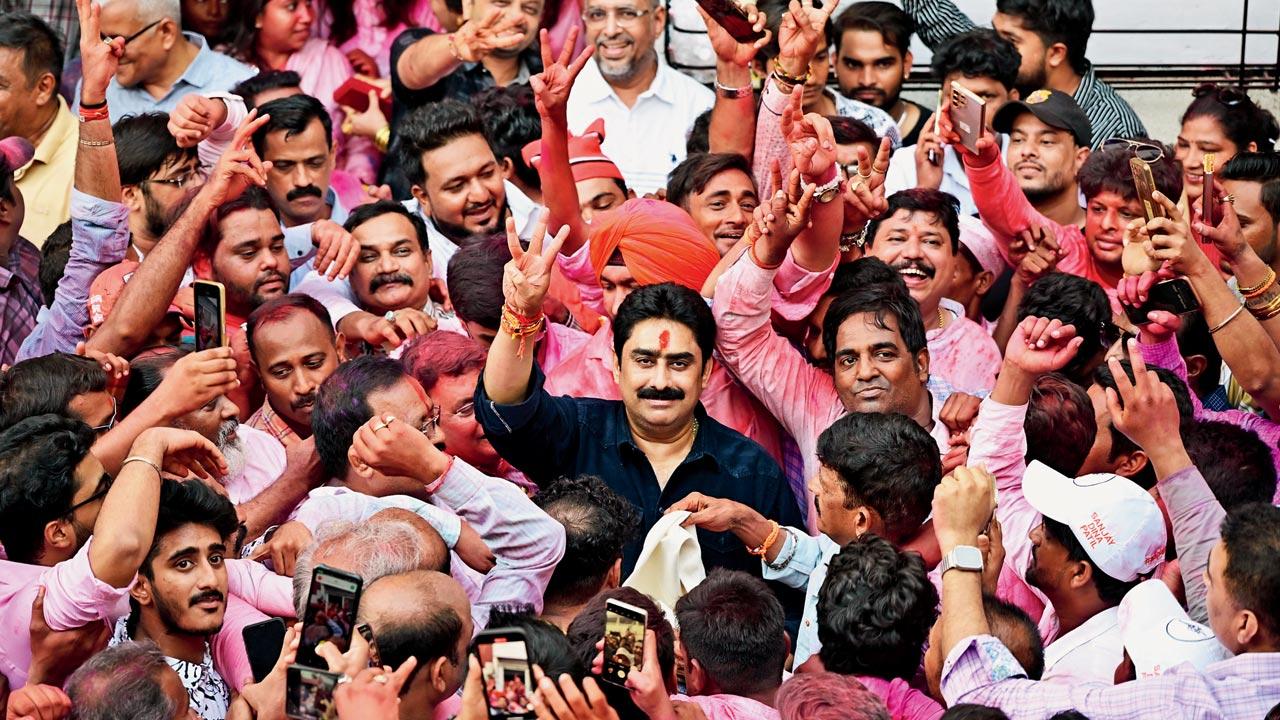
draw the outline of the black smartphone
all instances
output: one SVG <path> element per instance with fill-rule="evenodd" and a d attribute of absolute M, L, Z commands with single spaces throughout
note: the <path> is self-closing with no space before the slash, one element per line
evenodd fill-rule
<path fill-rule="evenodd" d="M 349 649 L 362 588 L 362 580 L 360 576 L 324 565 L 317 565 L 313 573 L 303 623 L 302 635 L 296 658 L 296 664 L 311 668 L 327 669 L 327 664 L 316 652 L 317 646 L 323 642 L 333 643 L 342 654 Z"/>
<path fill-rule="evenodd" d="M 255 682 L 260 682 L 270 673 L 278 659 L 285 639 L 286 627 L 283 621 L 276 617 L 242 628 L 242 636 Z"/>
<path fill-rule="evenodd" d="M 607 600 L 606 607 L 604 642 L 604 660 L 602 680 L 618 685 L 624 685 L 631 668 L 643 668 L 645 632 L 647 625 L 647 611 L 617 600 Z"/>
<path fill-rule="evenodd" d="M 500 628 L 483 631 L 477 634 L 473 642 L 474 651 L 480 662 L 489 718 L 535 718 L 535 713 L 532 704 L 533 680 L 524 631 L 518 628 Z"/>
<path fill-rule="evenodd" d="M 1146 302 L 1140 307 L 1125 306 L 1125 311 L 1129 320 L 1135 324 L 1144 324 L 1149 322 L 1147 315 L 1153 311 L 1165 311 L 1180 315 L 1200 310 L 1200 304 L 1187 278 L 1175 278 L 1170 280 L 1159 282 L 1152 286 Z"/>
<path fill-rule="evenodd" d="M 333 694 L 340 676 L 336 673 L 291 664 L 287 669 L 286 700 L 286 717 L 296 720 L 336 720 L 337 712 Z"/>
<path fill-rule="evenodd" d="M 382 667 L 380 653 L 371 628 L 367 623 L 361 623 L 356 628 L 357 632 L 363 637 L 368 646 L 369 667 Z"/>
<path fill-rule="evenodd" d="M 195 302 L 195 315 L 196 347 L 197 351 L 225 345 L 225 289 L 221 282 L 198 280 L 193 283 Z"/>
<path fill-rule="evenodd" d="M 698 5 L 714 20 L 719 24 L 736 40 L 743 43 L 751 43 L 764 37 L 764 31 L 756 31 L 751 23 L 745 10 L 734 0 L 697 0 Z"/>

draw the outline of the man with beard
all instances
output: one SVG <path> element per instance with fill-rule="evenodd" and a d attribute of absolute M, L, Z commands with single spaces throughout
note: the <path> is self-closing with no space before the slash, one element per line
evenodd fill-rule
<path fill-rule="evenodd" d="M 741 238 L 752 219 L 752 214 L 760 203 L 748 160 L 737 153 L 701 153 L 689 157 L 672 171 L 667 186 L 667 200 L 683 208 L 722 255 L 726 254 Z"/>
<path fill-rule="evenodd" d="M 930 372 L 960 390 L 970 393 L 989 390 L 993 386 L 1000 362 L 1000 351 L 986 330 L 968 318 L 964 306 L 946 297 L 955 277 L 955 265 L 960 254 L 960 231 L 957 200 L 946 193 L 922 188 L 897 192 L 888 198 L 888 209 L 867 226 L 867 254 L 882 260 L 899 274 L 912 298 L 918 303 L 920 314 L 925 323 L 930 359 Z"/>
<path fill-rule="evenodd" d="M 410 29 L 398 35 L 391 49 L 391 79 L 396 104 L 410 110 L 445 99 L 466 101 L 483 89 L 527 81 L 529 76 L 543 69 L 536 43 L 544 6 L 544 0 L 524 0 L 518 3 L 489 0 L 474 0 L 470 16 L 454 33 L 441 33 L 424 27 Z"/>
<path fill-rule="evenodd" d="M 628 187 L 643 195 L 665 187 L 668 173 L 686 156 L 686 140 L 697 117 L 714 105 L 715 94 L 691 78 L 659 62 L 654 41 L 665 31 L 666 6 L 656 0 L 586 0 L 582 14 L 588 45 L 594 48 L 594 56 L 574 83 L 567 104 L 568 130 L 578 135 L 599 118 L 603 118 L 607 135 L 602 145 L 603 153 L 615 162 L 623 174 Z"/>
<path fill-rule="evenodd" d="M 798 524 L 801 518 L 795 498 L 779 468 L 759 446 L 708 416 L 699 401 L 710 378 L 716 325 L 707 304 L 696 291 L 670 282 L 642 287 L 631 293 L 618 307 L 613 324 L 614 375 L 622 400 L 551 396 L 527 343 L 545 320 L 541 306 L 564 231 L 543 250 L 542 240 L 534 238 L 526 253 L 510 228 L 508 243 L 512 253 L 503 282 L 506 304 L 500 333 L 495 337 L 473 402 L 478 419 L 495 450 L 541 487 L 562 476 L 597 475 L 640 510 L 642 532 L 647 533 L 668 505 L 693 492 L 732 498 L 755 508 L 780 525 Z M 737 569 L 759 576 L 760 566 L 735 539 L 722 533 L 699 532 L 704 566 Z M 628 542 L 623 557 L 623 575 L 629 575 L 641 552 L 641 538 Z"/>
<path fill-rule="evenodd" d="M 1085 222 L 1086 213 L 1079 203 L 1080 193 L 1077 175 L 1090 153 L 1089 147 L 1092 138 L 1087 118 L 1072 98 L 1064 93 L 1043 90 L 1031 94 L 1025 102 L 1016 100 L 1005 105 L 992 117 L 991 130 L 1009 135 L 1004 151 L 1006 165 L 1011 170 L 1024 194 L 1036 211 L 1060 225 L 1079 226 Z"/>
<path fill-rule="evenodd" d="M 222 484 L 233 503 L 240 505 L 250 501 L 279 478 L 286 469 L 286 457 L 282 445 L 265 432 L 240 424 L 238 407 L 223 393 L 199 408 L 169 421 L 170 427 L 192 430 L 214 443 L 226 459 L 227 471 L 216 479 Z M 128 385 L 120 404 L 121 414 L 126 417 L 152 392 L 157 388 L 176 362 L 187 354 L 183 350 L 171 349 L 140 358 L 131 365 Z M 292 506 L 281 509 L 287 512 Z"/>
<path fill-rule="evenodd" d="M 287 449 L 312 436 L 311 415 L 317 390 L 343 359 L 343 338 L 335 332 L 324 307 L 313 298 L 300 294 L 288 294 L 265 303 L 250 314 L 246 324 L 246 339 L 250 355 L 266 396 L 263 406 L 245 423 L 249 427 L 267 432 Z"/>
<path fill-rule="evenodd" d="M 1106 140 L 1114 137 L 1133 138 L 1147 135 L 1140 119 L 1129 105 L 1111 86 L 1097 78 L 1096 70 L 1085 54 L 1095 17 L 1092 0 L 997 0 L 991 26 L 1014 45 L 1022 56 L 1017 85 L 1024 98 L 1042 88 L 1052 89 L 1072 96 L 1088 118 L 1092 129 L 1093 147 L 1097 148 Z M 920 39 L 934 51 L 949 37 L 973 29 L 975 24 L 960 11 L 953 0 L 904 0 L 903 7 L 914 19 Z"/>
<path fill-rule="evenodd" d="M 999 147 L 989 130 L 978 141 L 978 154 L 962 146 L 949 118 L 941 117 L 940 138 L 955 148 L 963 159 L 975 202 L 984 222 L 996 234 L 1001 254 L 1009 261 L 1008 249 L 1017 234 L 1037 227 L 1055 235 L 1060 249 L 1057 270 L 1082 276 L 1102 286 L 1111 296 L 1125 272 L 1121 262 L 1126 224 L 1145 215 L 1133 181 L 1129 163 L 1133 157 L 1142 157 L 1150 166 L 1157 190 L 1171 199 L 1181 196 L 1183 174 L 1170 149 L 1152 140 L 1120 141 L 1091 152 L 1079 167 L 1077 181 L 1086 201 L 1084 226 L 1056 222 L 1038 210 L 1023 192 L 1021 182 L 1027 182 L 1056 198 L 1051 204 L 1069 209 L 1072 201 L 1065 168 L 1079 161 L 1089 140 L 1088 131 L 1063 94 L 1041 89 L 1022 101 L 1007 104 L 992 127 L 1014 129 L 1013 120 L 1017 116 L 1018 148 L 1011 139 L 1010 150 L 1022 157 L 1017 174 L 1001 161 Z M 1047 143 L 1032 151 L 1026 141 L 1037 131 Z M 1070 127 L 1070 139 L 1059 127 Z"/>
<path fill-rule="evenodd" d="M 128 209 L 130 240 L 128 259 L 140 261 L 153 249 L 170 226 L 175 209 L 185 201 L 187 191 L 202 184 L 199 159 L 195 147 L 181 148 L 167 130 L 168 116 L 162 112 L 123 117 L 111 125 L 120 175 L 120 202 Z"/>
<path fill-rule="evenodd" d="M 929 109 L 901 97 L 902 85 L 912 70 L 913 56 L 909 48 L 915 25 L 909 16 L 894 4 L 874 0 L 852 4 L 836 18 L 833 34 L 837 59 L 836 74 L 841 93 L 884 110 L 894 117 L 904 146 L 915 145 L 931 114 Z"/>
<path fill-rule="evenodd" d="M 234 552 L 233 538 L 238 522 L 233 504 L 200 481 L 162 481 L 154 539 L 138 571 L 137 581 L 129 592 L 131 613 L 117 620 L 110 645 L 139 640 L 153 640 L 186 687 L 190 706 L 203 720 L 223 720 L 230 702 L 230 688 L 214 667 L 209 640 L 221 630 L 227 606 L 228 570 L 223 561 Z"/>
<path fill-rule="evenodd" d="M 301 94 L 274 100 L 261 106 L 258 112 L 271 118 L 254 133 L 253 140 L 256 151 L 263 160 L 272 163 L 267 175 L 266 189 L 279 213 L 286 228 L 326 219 L 343 222 L 347 213 L 330 186 L 330 178 L 334 170 L 335 154 L 332 132 L 332 120 L 321 101 L 309 96 Z M 306 243 L 300 254 L 311 251 L 310 243 Z"/>

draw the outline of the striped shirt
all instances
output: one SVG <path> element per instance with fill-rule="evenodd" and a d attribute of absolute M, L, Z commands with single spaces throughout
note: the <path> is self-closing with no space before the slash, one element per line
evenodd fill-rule
<path fill-rule="evenodd" d="M 1098 79 L 1095 69 L 1091 63 L 1081 77 L 1079 85 L 1073 96 L 1090 121 L 1095 149 L 1108 139 L 1118 137 L 1130 138 L 1147 136 L 1143 123 L 1128 103 L 1108 84 Z M 917 34 L 926 45 L 935 51 L 946 39 L 977 27 L 972 20 L 961 11 L 952 0 L 903 0 L 903 7 L 917 24 Z"/>

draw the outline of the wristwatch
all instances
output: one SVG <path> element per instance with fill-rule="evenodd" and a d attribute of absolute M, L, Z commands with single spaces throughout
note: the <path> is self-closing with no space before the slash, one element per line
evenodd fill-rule
<path fill-rule="evenodd" d="M 981 551 L 976 547 L 968 545 L 958 545 L 943 557 L 940 567 L 940 575 L 945 574 L 948 570 L 957 569 L 968 571 L 979 572 L 983 571 L 983 559 Z"/>
<path fill-rule="evenodd" d="M 837 171 L 832 180 L 816 187 L 813 194 L 813 200 L 819 203 L 830 203 L 837 195 L 844 179 L 841 173 Z"/>

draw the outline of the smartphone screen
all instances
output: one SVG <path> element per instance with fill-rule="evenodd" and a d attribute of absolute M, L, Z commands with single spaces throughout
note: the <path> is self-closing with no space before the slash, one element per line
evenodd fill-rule
<path fill-rule="evenodd" d="M 606 606 L 604 641 L 604 663 L 602 680 L 623 686 L 632 667 L 641 668 L 643 663 L 645 630 L 647 623 L 647 613 L 640 608 L 615 600 L 608 600 Z"/>
<path fill-rule="evenodd" d="M 344 654 L 350 646 L 362 585 L 360 576 L 319 564 L 314 570 L 303 625 L 302 634 L 296 658 L 297 664 L 312 668 L 327 669 L 327 663 L 316 654 L 316 647 L 323 642 L 333 643 Z"/>
<path fill-rule="evenodd" d="M 517 628 L 487 630 L 477 635 L 474 642 L 475 652 L 481 664 L 489 718 L 534 718 L 535 714 L 532 704 L 533 680 L 523 631 Z"/>
<path fill-rule="evenodd" d="M 287 667 L 286 688 L 286 717 L 296 720 L 336 720 L 337 712 L 333 697 L 333 693 L 340 676 L 335 673 L 294 665 Z"/>
<path fill-rule="evenodd" d="M 285 623 L 276 617 L 262 622 L 247 626 L 242 629 L 242 636 L 255 682 L 261 682 L 272 669 L 279 658 L 286 632 Z"/>
<path fill-rule="evenodd" d="M 209 281 L 197 281 L 194 283 L 195 309 L 196 346 L 198 351 L 225 345 L 225 290 L 221 283 Z"/>

